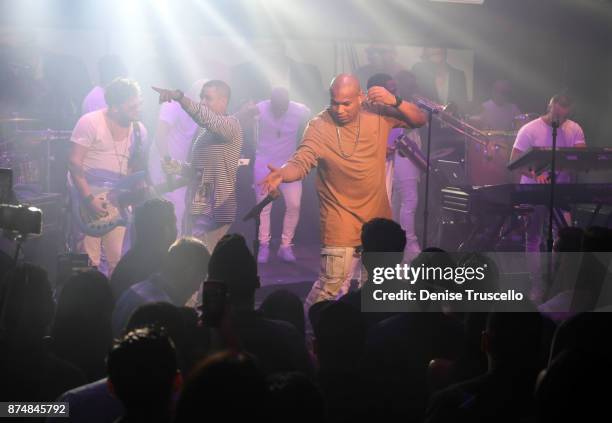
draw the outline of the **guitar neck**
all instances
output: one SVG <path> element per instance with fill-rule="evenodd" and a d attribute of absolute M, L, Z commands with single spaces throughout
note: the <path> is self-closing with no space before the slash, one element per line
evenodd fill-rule
<path fill-rule="evenodd" d="M 118 203 L 123 207 L 136 204 L 141 203 L 152 197 L 157 197 L 187 185 L 189 182 L 189 178 L 179 178 L 173 181 L 168 181 L 152 186 L 148 186 L 134 190 L 122 193 L 118 197 Z"/>

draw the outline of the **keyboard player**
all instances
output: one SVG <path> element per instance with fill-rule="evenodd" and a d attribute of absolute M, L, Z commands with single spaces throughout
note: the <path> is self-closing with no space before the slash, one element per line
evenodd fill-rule
<path fill-rule="evenodd" d="M 568 95 L 559 94 L 552 97 L 549 102 L 546 114 L 524 125 L 517 134 L 511 155 L 511 161 L 519 157 L 531 147 L 552 147 L 552 124 L 555 120 L 559 122 L 556 147 L 571 147 L 582 148 L 586 147 L 584 133 L 579 124 L 569 119 L 573 108 L 573 101 Z M 529 215 L 525 240 L 525 249 L 528 253 L 539 252 L 542 239 L 542 231 L 547 221 L 547 206 L 534 206 L 534 212 Z M 548 172 L 536 174 L 532 171 L 524 170 L 521 175 L 520 184 L 545 184 L 550 183 L 550 176 Z M 573 183 L 573 175 L 566 171 L 556 171 L 556 183 Z M 541 293 L 532 293 L 532 299 L 537 300 Z"/>

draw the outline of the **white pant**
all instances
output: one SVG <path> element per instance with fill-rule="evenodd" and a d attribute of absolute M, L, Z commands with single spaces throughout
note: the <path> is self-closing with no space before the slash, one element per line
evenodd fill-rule
<path fill-rule="evenodd" d="M 281 238 L 281 246 L 291 246 L 299 219 L 302 191 L 302 184 L 300 180 L 292 183 L 282 183 L 279 188 L 282 193 L 286 207 Z M 271 228 L 270 217 L 273 203 L 269 203 L 262 211 L 260 217 L 259 240 L 260 244 L 265 245 L 269 244 L 271 237 Z M 257 159 L 255 166 L 255 176 L 254 180 L 256 184 L 264 178 L 270 172 L 264 164 L 265 160 Z M 255 184 L 256 200 L 258 203 L 266 197 L 261 192 L 260 187 Z"/>
<path fill-rule="evenodd" d="M 85 235 L 78 241 L 77 248 L 80 252 L 87 253 L 92 264 L 100 269 L 102 253 L 106 259 L 107 268 L 103 269 L 106 276 L 110 277 L 119 260 L 121 259 L 124 244 L 124 240 L 126 233 L 126 227 L 122 226 L 118 226 L 102 237 L 93 237 Z"/>
<path fill-rule="evenodd" d="M 527 267 L 532 279 L 532 284 L 530 298 L 533 302 L 539 304 L 543 299 L 547 288 L 546 283 L 543 279 L 542 266 L 542 259 L 544 256 L 540 254 L 540 250 L 543 237 L 542 230 L 548 228 L 549 208 L 545 206 L 535 206 L 533 212 L 527 216 L 527 224 L 525 238 L 525 247 Z M 564 212 L 563 217 L 569 225 L 571 218 L 569 213 Z M 553 223 L 553 237 L 556 238 L 556 234 L 558 230 L 557 225 Z"/>
<path fill-rule="evenodd" d="M 387 158 L 385 165 L 385 176 L 386 190 L 387 194 L 390 204 L 392 204 L 393 183 L 394 175 L 394 167 L 395 162 L 394 162 L 393 158 Z"/>
<path fill-rule="evenodd" d="M 407 178 L 403 179 L 395 179 L 393 186 L 393 215 L 395 220 L 398 221 L 405 232 L 407 241 L 405 251 L 409 253 L 418 253 L 421 251 L 415 231 L 415 217 L 418 200 L 418 178 Z"/>
<path fill-rule="evenodd" d="M 183 224 L 183 220 L 185 212 L 185 198 L 187 191 L 187 187 L 182 187 L 170 192 L 165 194 L 164 197 L 167 200 L 173 203 L 174 207 L 177 225 L 177 233 L 179 237 L 183 235 L 184 231 Z"/>
<path fill-rule="evenodd" d="M 406 242 L 405 253 L 418 253 L 421 251 L 415 231 L 415 217 L 418 200 L 418 177 L 401 177 L 396 174 L 394 167 L 394 160 L 386 160 L 386 184 L 387 194 L 390 200 L 392 207 L 394 220 L 399 222 L 406 234 Z"/>

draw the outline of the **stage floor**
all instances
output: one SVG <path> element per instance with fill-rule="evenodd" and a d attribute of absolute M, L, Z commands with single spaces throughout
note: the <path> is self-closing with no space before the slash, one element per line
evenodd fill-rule
<path fill-rule="evenodd" d="M 273 245 L 270 250 L 270 259 L 268 263 L 264 264 L 258 264 L 258 271 L 261 283 L 261 287 L 256 294 L 256 305 L 258 306 L 269 293 L 279 289 L 286 289 L 294 293 L 304 300 L 316 278 L 317 280 L 320 263 L 320 247 L 317 243 L 308 245 L 295 245 L 294 250 L 297 260 L 295 263 L 287 263 L 279 259 L 276 254 L 278 247 Z"/>

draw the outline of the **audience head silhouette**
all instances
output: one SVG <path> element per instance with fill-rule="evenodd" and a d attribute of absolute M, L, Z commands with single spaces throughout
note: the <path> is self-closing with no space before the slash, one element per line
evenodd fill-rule
<path fill-rule="evenodd" d="M 265 380 L 253 360 L 248 355 L 230 352 L 221 352 L 206 359 L 197 366 L 186 381 L 177 406 L 175 423 L 193 422 L 195 417 L 201 415 L 203 419 L 211 421 L 239 421 L 239 419 L 250 419 L 257 421 L 264 418 L 265 412 L 267 390 Z M 207 405 L 202 409 L 202 400 Z"/>
<path fill-rule="evenodd" d="M 27 348 L 33 344 L 40 344 L 47 328 L 51 323 L 54 312 L 54 306 L 51 286 L 47 278 L 47 273 L 40 267 L 29 264 L 21 264 L 8 271 L 5 275 L 0 286 L 0 342 L 6 342 L 10 348 Z"/>
<path fill-rule="evenodd" d="M 256 262 L 246 243 L 244 237 L 238 234 L 228 234 L 221 238 L 215 247 L 209 262 L 208 271 L 209 279 L 224 282 L 227 286 L 230 303 L 234 306 L 241 305 L 249 305 L 253 308 L 254 294 L 256 289 L 260 287 Z"/>
<path fill-rule="evenodd" d="M 109 389 L 122 403 L 126 411 L 126 421 L 169 421 L 169 411 L 173 392 L 181 386 L 181 377 L 178 368 L 176 352 L 173 343 L 163 329 L 159 329 L 152 327 L 143 327 L 127 333 L 117 341 L 109 353 L 107 359 Z"/>
<path fill-rule="evenodd" d="M 204 244 L 196 238 L 184 237 L 175 242 L 169 249 L 162 268 L 162 273 L 166 280 L 170 282 L 172 286 L 170 294 L 174 294 L 176 300 L 178 304 L 183 304 L 199 289 L 200 285 L 206 276 L 210 258 L 210 254 Z"/>
<path fill-rule="evenodd" d="M 134 224 L 136 243 L 144 247 L 153 248 L 159 248 L 165 250 L 177 239 L 176 219 L 174 205 L 169 201 L 162 199 L 152 199 L 147 201 L 136 209 L 134 216 Z"/>

